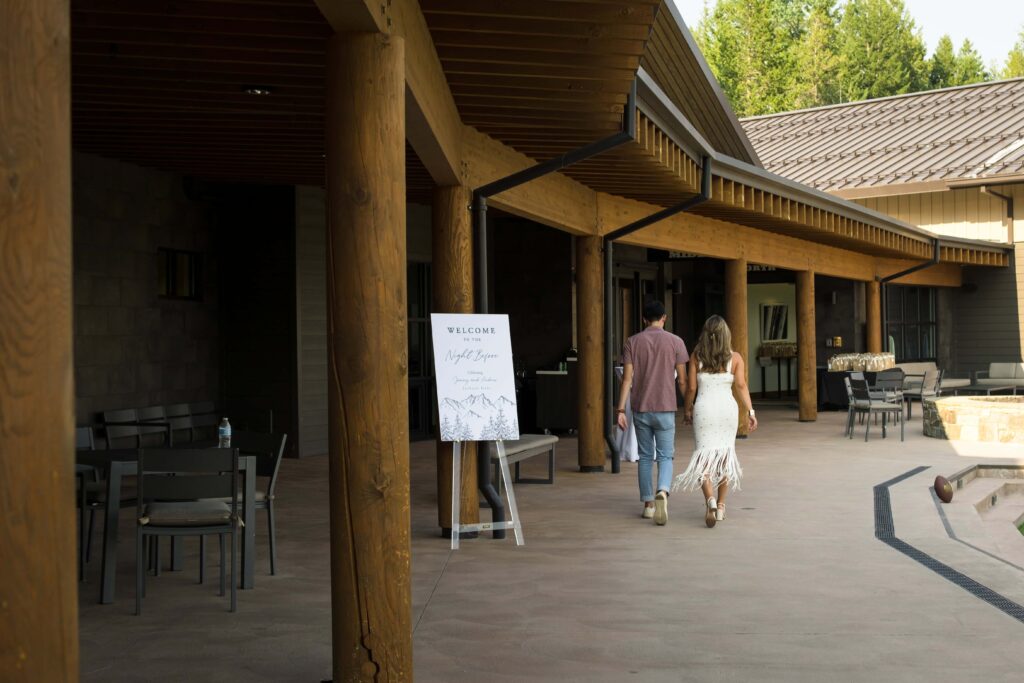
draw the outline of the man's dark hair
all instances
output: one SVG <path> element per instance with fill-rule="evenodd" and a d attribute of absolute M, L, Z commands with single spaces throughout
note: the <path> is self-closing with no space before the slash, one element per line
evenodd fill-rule
<path fill-rule="evenodd" d="M 659 320 L 666 315 L 666 310 L 664 305 L 661 301 L 655 300 L 650 300 L 644 305 L 643 314 L 643 319 L 649 323 L 652 323 Z"/>

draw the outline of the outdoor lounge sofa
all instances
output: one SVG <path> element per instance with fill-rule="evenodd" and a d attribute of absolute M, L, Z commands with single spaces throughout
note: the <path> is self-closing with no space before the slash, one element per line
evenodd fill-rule
<path fill-rule="evenodd" d="M 924 376 L 929 371 L 938 371 L 936 362 L 928 362 L 912 362 L 900 363 L 895 366 L 904 370 L 906 379 L 904 385 L 905 389 L 917 390 L 920 389 Z M 972 383 L 970 379 L 953 378 L 943 375 L 940 389 L 943 391 L 952 391 L 960 387 L 968 386 Z"/>
<path fill-rule="evenodd" d="M 1001 386 L 1013 386 L 1019 389 L 1024 389 L 1024 362 L 991 362 L 987 371 L 980 371 L 975 374 L 975 383 L 980 385 Z"/>

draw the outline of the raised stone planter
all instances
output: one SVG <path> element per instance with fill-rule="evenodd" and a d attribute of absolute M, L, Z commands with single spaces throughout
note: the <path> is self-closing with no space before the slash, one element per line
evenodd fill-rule
<path fill-rule="evenodd" d="M 963 396 L 924 400 L 923 408 L 924 434 L 929 437 L 956 440 L 1003 443 L 1024 443 L 1024 396 Z"/>

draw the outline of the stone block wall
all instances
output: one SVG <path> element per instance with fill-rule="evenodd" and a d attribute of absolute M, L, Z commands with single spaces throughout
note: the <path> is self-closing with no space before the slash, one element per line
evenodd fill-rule
<path fill-rule="evenodd" d="M 219 349 L 217 257 L 212 247 L 213 213 L 208 200 L 190 197 L 183 177 L 77 152 L 73 157 L 73 266 L 74 341 L 77 423 L 88 424 L 103 410 L 205 400 L 219 400 L 221 393 Z M 158 298 L 157 250 L 160 246 L 202 253 L 202 301 L 185 301 Z"/>

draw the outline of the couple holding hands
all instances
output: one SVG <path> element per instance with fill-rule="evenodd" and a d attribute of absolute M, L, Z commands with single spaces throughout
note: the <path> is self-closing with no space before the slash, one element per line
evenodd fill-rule
<path fill-rule="evenodd" d="M 734 448 L 738 422 L 737 398 L 747 416 L 749 431 L 756 430 L 757 423 L 747 384 L 743 357 L 731 349 L 731 333 L 724 319 L 715 314 L 705 322 L 691 358 L 682 339 L 664 329 L 666 318 L 665 307 L 659 300 L 645 304 L 643 315 L 646 329 L 628 338 L 623 349 L 623 379 L 617 409 L 617 421 L 620 428 L 626 429 L 625 404 L 630 396 L 639 457 L 638 471 L 640 494 L 645 506 L 641 516 L 663 526 L 667 522 L 669 490 L 702 490 L 705 498 L 705 522 L 709 528 L 725 518 L 724 500 L 730 486 L 738 489 L 742 471 Z M 696 444 L 688 468 L 673 480 L 673 466 L 676 401 L 676 384 L 684 397 L 684 416 L 686 424 L 693 424 Z M 651 483 L 655 459 L 658 465 L 657 488 Z"/>

